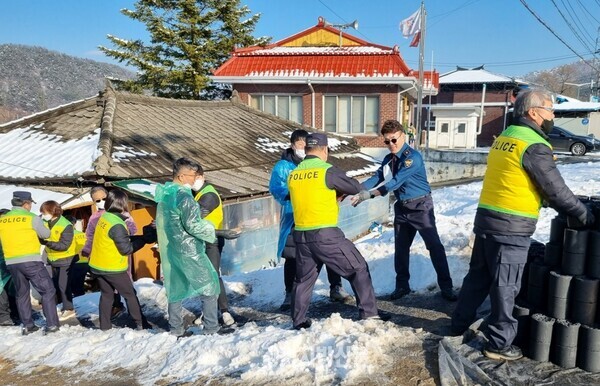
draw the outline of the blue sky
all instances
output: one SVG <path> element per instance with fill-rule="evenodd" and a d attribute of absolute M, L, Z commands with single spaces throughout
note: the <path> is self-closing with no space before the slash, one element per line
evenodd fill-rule
<path fill-rule="evenodd" d="M 427 18 L 427 32 L 425 52 L 425 68 L 430 69 L 433 55 L 433 67 L 442 74 L 452 70 L 457 66 L 472 67 L 483 65 L 490 71 L 513 76 L 522 75 L 533 70 L 541 70 L 578 60 L 574 53 L 562 43 L 528 12 L 520 0 L 426 0 Z M 91 1 L 87 0 L 3 0 L 0 18 L 0 43 L 15 43 L 40 46 L 71 55 L 107 62 L 112 61 L 97 50 L 97 45 L 108 45 L 106 33 L 125 39 L 146 38 L 144 25 L 122 15 L 118 9 L 133 7 L 134 1 L 124 0 Z M 419 0 L 241 0 L 254 12 L 262 15 L 255 31 L 255 36 L 270 36 L 276 41 L 315 25 L 319 16 L 336 25 L 358 20 L 359 29 L 347 31 L 362 39 L 388 46 L 398 45 L 402 56 L 410 67 L 418 68 L 418 49 L 409 47 L 410 40 L 403 38 L 398 28 L 399 22 L 417 10 L 420 4 Z M 526 4 L 554 29 L 557 34 L 586 59 L 593 58 L 589 51 L 600 48 L 595 46 L 600 24 L 600 1 L 586 0 L 555 1 L 567 18 L 572 17 L 571 26 L 588 45 L 586 49 L 549 0 L 527 0 Z"/>

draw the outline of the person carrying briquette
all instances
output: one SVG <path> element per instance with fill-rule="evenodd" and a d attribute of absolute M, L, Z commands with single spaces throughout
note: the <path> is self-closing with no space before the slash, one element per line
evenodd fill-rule
<path fill-rule="evenodd" d="M 217 301 L 220 291 L 219 276 L 206 254 L 206 243 L 216 243 L 215 229 L 212 223 L 202 218 L 200 206 L 195 200 L 191 190 L 194 185 L 198 186 L 202 178 L 200 165 L 188 158 L 180 158 L 173 163 L 173 181 L 157 186 L 155 197 L 157 203 L 156 226 L 164 283 L 168 301 L 168 314 L 170 333 L 180 338 L 193 334 L 184 326 L 182 300 L 200 296 L 203 315 L 203 327 L 202 334 L 225 334 L 234 330 L 227 327 L 219 327 Z"/>
<path fill-rule="evenodd" d="M 62 215 L 63 211 L 58 202 L 50 200 L 41 204 L 40 209 L 41 216 L 44 221 L 45 225 L 51 232 L 50 237 L 41 241 L 45 246 L 44 253 L 46 254 L 48 263 L 52 269 L 52 277 L 58 296 L 58 302 L 62 302 L 62 309 L 58 317 L 62 321 L 75 316 L 71 290 L 72 274 L 73 267 L 77 259 L 77 254 L 75 250 L 73 225 Z"/>
<path fill-rule="evenodd" d="M 10 273 L 16 289 L 16 300 L 19 317 L 22 323 L 22 334 L 26 335 L 39 330 L 32 317 L 32 310 L 30 290 L 32 285 L 41 296 L 43 313 L 46 319 L 45 333 L 53 333 L 59 330 L 59 320 L 57 312 L 55 296 L 56 292 L 51 278 L 42 261 L 40 240 L 50 238 L 50 231 L 44 224 L 42 219 L 30 212 L 34 201 L 30 192 L 26 191 L 14 191 L 12 199 L 12 209 L 0 218 L 0 242 L 8 272 Z"/>
<path fill-rule="evenodd" d="M 126 223 L 128 208 L 128 199 L 127 194 L 119 190 L 111 190 L 106 197 L 106 204 L 104 212 L 97 222 L 92 247 L 89 258 L 89 264 L 90 270 L 97 278 L 101 293 L 99 305 L 99 313 L 100 329 L 104 331 L 112 329 L 111 314 L 115 290 L 119 292 L 125 299 L 128 311 L 135 323 L 137 331 L 144 329 L 144 317 L 142 313 L 140 304 L 128 272 L 129 264 L 129 255 L 142 247 L 147 242 L 140 236 L 130 236 Z"/>
<path fill-rule="evenodd" d="M 382 125 L 381 133 L 390 153 L 385 156 L 380 167 L 374 175 L 362 183 L 365 190 L 351 199 L 354 206 L 365 200 L 378 196 L 384 196 L 393 191 L 396 198 L 394 206 L 394 232 L 395 244 L 394 263 L 396 275 L 395 290 L 389 295 L 392 300 L 399 299 L 411 293 L 409 282 L 410 276 L 409 266 L 410 260 L 410 248 L 417 232 L 420 234 L 430 255 L 432 263 L 437 275 L 437 280 L 442 298 L 449 301 L 456 301 L 457 297 L 453 291 L 453 285 L 448 265 L 445 249 L 440 239 L 436 225 L 433 201 L 423 159 L 420 153 L 410 147 L 406 142 L 406 135 L 403 127 L 397 120 L 388 120 Z"/>
<path fill-rule="evenodd" d="M 280 226 L 277 256 L 285 259 L 284 272 L 285 298 L 280 307 L 281 312 L 290 310 L 293 285 L 296 273 L 295 246 L 292 235 L 294 223 L 293 211 L 288 188 L 288 178 L 290 174 L 305 157 L 306 138 L 309 133 L 301 128 L 292 132 L 290 139 L 291 144 L 289 148 L 283 151 L 281 158 L 275 165 L 272 171 L 269 184 L 269 191 L 281 206 L 280 215 Z M 327 276 L 330 286 L 330 300 L 343 303 L 351 304 L 355 299 L 343 289 L 340 276 L 326 265 Z"/>
<path fill-rule="evenodd" d="M 213 185 L 206 183 L 204 177 L 204 172 L 201 166 L 198 171 L 201 178 L 197 178 L 191 190 L 197 192 L 194 198 L 199 204 L 202 218 L 210 222 L 215 227 L 215 231 L 223 229 L 223 220 L 224 218 L 222 201 L 220 196 Z M 220 289 L 220 293 L 218 297 L 218 308 L 225 326 L 231 326 L 235 324 L 235 320 L 229 311 L 227 295 L 221 275 L 221 256 L 225 241 L 224 236 L 217 236 L 217 241 L 213 243 L 205 242 L 206 250 L 206 254 L 211 262 L 219 277 Z"/>
<path fill-rule="evenodd" d="M 309 328 L 313 322 L 306 316 L 312 295 L 314 285 L 318 277 L 320 268 L 324 264 L 349 281 L 355 293 L 359 319 L 379 319 L 377 304 L 368 266 L 364 258 L 338 226 L 338 217 L 339 211 L 338 198 L 359 193 L 362 189 L 361 184 L 341 170 L 328 163 L 328 139 L 324 133 L 314 133 L 307 136 L 306 143 L 306 157 L 290 174 L 288 182 L 295 224 L 293 236 L 296 247 L 296 272 L 292 300 L 292 310 L 293 328 L 298 329 Z"/>
<path fill-rule="evenodd" d="M 85 230 L 86 242 L 81 252 L 82 257 L 89 257 L 92 249 L 95 229 L 98 221 L 105 211 L 105 202 L 108 192 L 103 186 L 95 186 L 89 191 L 96 211 L 92 213 Z M 113 297 L 113 305 L 111 311 L 111 317 L 113 320 L 119 317 L 124 312 L 125 308 L 121 300 L 121 295 L 116 291 Z M 125 222 L 130 235 L 135 235 L 137 232 L 137 227 L 129 212 L 125 213 L 126 218 Z"/>
<path fill-rule="evenodd" d="M 518 321 L 513 315 L 515 299 L 521 289 L 521 281 L 531 242 L 543 201 L 559 212 L 577 219 L 585 226 L 594 226 L 595 219 L 591 209 L 587 208 L 569 189 L 556 166 L 548 136 L 554 125 L 553 97 L 550 93 L 540 90 L 527 90 L 519 93 L 514 103 L 513 122 L 495 140 L 489 152 L 483 185 L 474 222 L 475 239 L 468 273 L 464 279 L 451 322 L 451 332 L 456 335 L 464 333 L 476 319 L 476 311 L 489 294 L 491 302 L 491 312 L 487 320 L 486 334 L 488 341 L 482 353 L 488 358 L 498 360 L 519 360 L 523 355 L 521 349 L 512 344 L 517 334 Z"/>

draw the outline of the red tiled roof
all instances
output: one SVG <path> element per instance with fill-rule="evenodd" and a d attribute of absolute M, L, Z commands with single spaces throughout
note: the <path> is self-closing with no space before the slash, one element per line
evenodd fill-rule
<path fill-rule="evenodd" d="M 393 51 L 367 52 L 360 52 L 360 50 L 313 52 L 303 47 L 299 47 L 296 53 L 291 47 L 283 52 L 262 49 L 253 54 L 247 51 L 240 55 L 236 54 L 231 58 L 214 73 L 215 76 L 307 76 L 321 77 L 325 76 L 338 77 L 342 76 L 361 77 L 395 76 L 400 77 L 408 75 L 410 70 L 398 54 Z"/>

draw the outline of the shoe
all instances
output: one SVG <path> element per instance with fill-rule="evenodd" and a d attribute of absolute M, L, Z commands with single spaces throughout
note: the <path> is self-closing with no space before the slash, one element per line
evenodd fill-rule
<path fill-rule="evenodd" d="M 14 326 L 14 322 L 10 319 L 6 319 L 8 320 L 4 320 L 0 321 L 0 326 Z"/>
<path fill-rule="evenodd" d="M 360 320 L 370 320 L 383 321 L 387 321 L 391 319 L 391 315 L 388 313 L 384 312 L 377 315 L 374 315 L 366 317 L 360 318 Z"/>
<path fill-rule="evenodd" d="M 224 335 L 229 334 L 234 332 L 235 330 L 234 328 L 226 327 L 221 327 L 217 332 L 218 335 Z"/>
<path fill-rule="evenodd" d="M 34 326 L 28 327 L 23 326 L 21 330 L 22 335 L 28 335 L 39 330 L 40 328 L 36 325 L 32 325 Z"/>
<path fill-rule="evenodd" d="M 400 288 L 395 290 L 390 294 L 390 299 L 392 300 L 396 300 L 401 298 L 411 293 L 411 290 L 409 289 L 404 288 Z"/>
<path fill-rule="evenodd" d="M 234 323 L 235 325 L 235 321 L 231 314 L 229 312 L 225 311 L 226 312 L 222 312 L 223 325 L 228 327 L 233 325 Z"/>
<path fill-rule="evenodd" d="M 312 324 L 312 320 L 310 319 L 306 319 L 305 321 L 299 324 L 294 326 L 294 329 L 298 330 L 302 329 L 306 329 L 310 328 Z"/>
<path fill-rule="evenodd" d="M 178 341 L 180 339 L 189 337 L 193 335 L 193 332 L 189 330 L 187 330 L 182 333 L 182 334 L 176 336 Z"/>
<path fill-rule="evenodd" d="M 284 300 L 279 309 L 281 310 L 279 311 L 287 311 L 291 309 L 292 292 L 286 292 Z"/>
<path fill-rule="evenodd" d="M 195 320 L 194 318 L 193 324 L 198 326 L 203 325 L 203 314 L 201 311 L 201 313 Z"/>
<path fill-rule="evenodd" d="M 113 305 L 111 312 L 111 321 L 113 321 L 118 318 L 125 312 L 125 308 L 123 306 L 115 307 Z"/>
<path fill-rule="evenodd" d="M 59 331 L 59 326 L 53 326 L 49 327 L 45 327 L 43 331 L 44 335 L 45 335 L 57 332 Z"/>
<path fill-rule="evenodd" d="M 501 350 L 495 349 L 487 345 L 485 349 L 483 350 L 483 354 L 488 358 L 498 360 L 508 360 L 506 361 L 522 359 L 523 355 L 521 350 L 519 347 L 512 345 L 506 348 Z"/>
<path fill-rule="evenodd" d="M 333 302 L 338 302 L 346 304 L 351 304 L 354 302 L 354 298 L 345 291 L 342 286 L 335 286 L 334 288 L 330 290 L 330 300 Z"/>
<path fill-rule="evenodd" d="M 447 288 L 449 289 L 442 289 L 441 291 L 441 295 L 445 300 L 450 301 L 452 302 L 457 301 L 458 297 L 457 296 L 451 288 Z"/>
<path fill-rule="evenodd" d="M 76 316 L 76 314 L 74 310 L 63 310 L 63 311 L 59 313 L 59 320 L 62 321 L 63 321 Z"/>

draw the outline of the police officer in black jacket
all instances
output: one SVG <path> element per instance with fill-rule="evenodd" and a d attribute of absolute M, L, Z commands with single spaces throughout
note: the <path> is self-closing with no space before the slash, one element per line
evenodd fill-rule
<path fill-rule="evenodd" d="M 556 210 L 578 219 L 584 224 L 593 224 L 595 220 L 591 211 L 582 204 L 566 185 L 555 164 L 552 151 L 547 135 L 553 127 L 553 108 L 552 95 L 544 91 L 529 90 L 520 93 L 515 101 L 513 123 L 495 140 L 489 153 L 486 172 L 474 224 L 475 241 L 472 253 L 469 271 L 463 282 L 456 308 L 452 316 L 452 332 L 458 334 L 463 333 L 475 319 L 477 309 L 489 294 L 491 302 L 491 313 L 488 319 L 487 343 L 483 354 L 491 359 L 514 360 L 522 357 L 521 349 L 511 344 L 516 336 L 518 322 L 512 315 L 515 298 L 519 291 L 532 235 L 535 229 L 543 199 Z"/>

